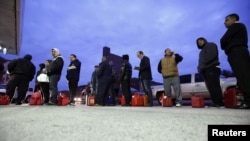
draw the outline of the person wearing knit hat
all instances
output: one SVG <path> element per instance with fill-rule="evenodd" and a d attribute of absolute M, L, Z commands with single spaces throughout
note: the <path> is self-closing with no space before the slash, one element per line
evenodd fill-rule
<path fill-rule="evenodd" d="M 127 54 L 122 56 L 123 61 L 122 66 L 120 70 L 120 78 L 122 94 L 124 95 L 125 99 L 125 105 L 121 105 L 124 106 L 131 106 L 130 104 L 132 96 L 131 87 L 130 80 L 131 82 L 132 74 L 132 67 L 129 61 L 129 56 Z"/>
<path fill-rule="evenodd" d="M 122 56 L 122 59 L 125 60 L 129 60 L 129 55 L 126 54 Z"/>
<path fill-rule="evenodd" d="M 57 48 L 52 48 L 52 53 L 53 59 L 49 66 L 45 69 L 47 69 L 47 74 L 49 77 L 49 82 L 51 94 L 50 100 L 48 104 L 49 105 L 57 105 L 58 86 L 58 83 L 61 77 L 62 70 L 64 65 L 64 60 L 60 53 L 59 49 Z"/>
<path fill-rule="evenodd" d="M 28 54 L 26 54 L 23 58 L 30 61 L 32 60 L 32 55 Z"/>

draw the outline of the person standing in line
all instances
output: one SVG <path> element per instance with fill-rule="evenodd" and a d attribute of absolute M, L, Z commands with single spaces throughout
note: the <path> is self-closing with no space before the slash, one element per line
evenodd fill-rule
<path fill-rule="evenodd" d="M 44 63 L 40 63 L 42 64 L 39 64 L 40 69 L 37 71 L 36 75 L 35 79 L 36 77 L 35 81 L 35 85 L 34 92 L 36 92 L 40 90 L 40 84 L 37 79 L 37 77 L 41 74 L 43 69 L 45 68 L 45 64 Z"/>
<path fill-rule="evenodd" d="M 98 81 L 97 76 L 97 71 L 99 70 L 99 66 L 97 65 L 94 66 L 94 71 L 92 73 L 91 78 L 91 82 L 92 92 L 91 93 L 95 95 L 97 94 Z"/>
<path fill-rule="evenodd" d="M 212 42 L 207 42 L 207 40 L 203 37 L 199 37 L 196 41 L 196 42 L 198 49 L 202 49 L 201 50 L 199 54 L 199 58 L 198 67 L 197 66 L 198 71 L 203 77 L 213 103 L 213 104 L 209 106 L 214 107 L 216 107 L 221 108 L 219 107 L 224 107 L 223 97 L 222 90 L 220 84 L 220 76 L 221 70 L 219 65 L 220 65 L 218 54 L 218 49 L 216 44 Z"/>
<path fill-rule="evenodd" d="M 10 75 L 9 81 L 8 82 L 6 86 L 6 92 L 11 100 L 13 98 L 15 90 L 17 87 L 18 96 L 16 100 L 16 105 L 21 105 L 25 97 L 29 87 L 29 82 L 33 80 L 34 77 L 36 72 L 36 68 L 34 64 L 31 62 L 32 58 L 33 57 L 29 54 L 26 54 L 23 58 L 15 59 L 9 62 L 7 68 Z"/>
<path fill-rule="evenodd" d="M 250 82 L 249 84 L 250 78 L 250 72 L 249 74 L 250 66 L 250 57 L 248 47 L 248 39 L 247 30 L 246 26 L 242 23 L 239 22 L 239 18 L 240 19 L 238 14 L 232 13 L 234 14 L 230 14 L 225 17 L 225 21 L 224 23 L 227 30 L 220 40 L 221 48 L 224 51 L 228 58 L 227 59 L 236 77 L 237 81 L 239 84 L 240 88 L 243 92 L 244 102 L 234 108 L 241 109 L 250 109 Z"/>
<path fill-rule="evenodd" d="M 62 70 L 64 65 L 64 62 L 63 57 L 62 57 L 58 48 L 54 48 L 50 51 L 52 51 L 53 60 L 52 61 L 47 69 L 47 74 L 49 77 L 49 82 L 51 94 L 49 103 L 47 104 L 52 105 L 57 105 L 58 86 L 58 83 L 61 77 Z"/>
<path fill-rule="evenodd" d="M 153 99 L 151 87 L 152 74 L 151 69 L 150 61 L 149 57 L 145 56 L 143 52 L 142 51 L 138 51 L 137 54 L 137 56 L 140 60 L 141 58 L 140 66 L 135 66 L 135 68 L 134 69 L 139 71 L 139 79 L 141 83 L 141 85 L 143 89 L 143 90 L 148 97 L 149 103 L 147 106 L 152 107 L 153 105 Z"/>
<path fill-rule="evenodd" d="M 107 97 L 108 96 L 111 80 L 112 70 L 111 66 L 107 60 L 106 56 L 102 57 L 102 61 L 99 65 L 99 70 L 97 71 L 98 85 L 98 89 L 96 97 L 96 106 L 105 106 Z"/>
<path fill-rule="evenodd" d="M 40 89 L 42 94 L 44 98 L 44 104 L 48 104 L 50 96 L 49 84 L 49 80 L 47 81 L 39 82 L 40 86 Z M 45 74 L 46 75 L 47 75 L 47 71 L 45 70 L 49 67 L 49 63 L 50 64 L 52 60 L 48 59 L 47 59 L 45 63 L 45 67 L 42 71 L 41 73 Z"/>
<path fill-rule="evenodd" d="M 111 67 L 112 70 L 111 79 L 108 92 L 108 96 L 107 100 L 106 105 L 111 105 L 109 106 L 114 105 L 112 106 L 116 105 L 116 100 L 115 102 L 116 94 L 115 90 L 116 76 L 116 70 L 115 72 L 113 61 L 109 61 L 109 63 Z"/>
<path fill-rule="evenodd" d="M 75 105 L 75 103 L 74 99 L 76 96 L 77 89 L 78 85 L 79 78 L 80 78 L 81 62 L 78 60 L 76 55 L 75 54 L 71 54 L 70 57 L 70 61 L 71 61 L 67 70 L 66 79 L 68 80 L 68 84 L 70 97 L 70 102 L 69 104 L 71 105 Z"/>
<path fill-rule="evenodd" d="M 129 61 L 129 55 L 123 55 L 122 57 L 123 61 L 120 72 L 120 78 L 122 94 L 124 95 L 125 99 L 125 106 L 131 106 L 132 93 L 131 92 L 131 86 L 132 70 L 132 66 Z"/>
<path fill-rule="evenodd" d="M 176 107 L 181 107 L 182 105 L 182 95 L 181 91 L 179 73 L 177 64 L 183 60 L 183 57 L 178 54 L 171 51 L 171 49 L 167 48 L 165 51 L 165 57 L 161 59 L 158 65 L 158 72 L 162 74 L 163 79 L 164 87 L 165 94 L 169 97 L 172 95 L 171 86 L 173 86 L 174 92 L 176 96 L 176 100 L 175 101 Z"/>

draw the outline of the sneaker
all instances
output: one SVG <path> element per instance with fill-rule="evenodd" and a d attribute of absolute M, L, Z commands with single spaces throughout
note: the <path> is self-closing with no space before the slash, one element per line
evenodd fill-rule
<path fill-rule="evenodd" d="M 176 106 L 177 107 L 181 107 L 182 105 L 180 103 L 176 103 L 175 107 Z"/>
<path fill-rule="evenodd" d="M 232 108 L 237 109 L 250 109 L 250 106 L 248 104 L 242 103 L 241 104 L 234 107 Z"/>
<path fill-rule="evenodd" d="M 48 102 L 47 105 L 58 105 L 52 102 Z"/>
<path fill-rule="evenodd" d="M 75 103 L 71 102 L 67 105 L 74 106 L 75 106 Z"/>
<path fill-rule="evenodd" d="M 97 106 L 101 106 L 103 105 L 97 104 L 94 105 Z"/>

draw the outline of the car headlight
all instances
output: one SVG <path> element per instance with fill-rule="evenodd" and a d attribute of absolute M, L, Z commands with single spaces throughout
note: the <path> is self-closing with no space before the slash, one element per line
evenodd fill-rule
<path fill-rule="evenodd" d="M 73 101 L 82 101 L 81 98 L 77 97 L 73 99 L 75 100 Z"/>

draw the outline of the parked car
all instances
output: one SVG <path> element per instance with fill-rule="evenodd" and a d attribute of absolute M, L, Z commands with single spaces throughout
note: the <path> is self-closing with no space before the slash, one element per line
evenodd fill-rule
<path fill-rule="evenodd" d="M 192 73 L 194 74 L 190 74 L 180 75 L 180 79 L 182 95 L 183 99 L 190 99 L 192 95 L 199 94 L 203 94 L 206 99 L 210 99 L 210 95 L 207 89 L 202 75 L 198 73 Z M 237 82 L 235 77 L 231 77 L 225 78 L 221 77 L 220 80 L 221 87 L 223 94 L 227 89 L 231 88 L 235 88 Z M 161 98 L 163 91 L 164 93 L 164 89 L 163 85 L 157 85 L 155 86 L 151 86 L 152 91 L 153 95 L 153 98 L 157 100 L 160 105 L 161 103 Z M 175 99 L 175 95 L 173 89 L 172 90 L 172 98 Z"/>
<path fill-rule="evenodd" d="M 29 103 L 30 101 L 31 96 L 33 93 L 33 88 L 29 88 L 26 94 L 26 96 L 24 100 L 24 103 Z M 6 84 L 0 84 L 0 94 L 6 94 Z M 11 102 L 14 103 L 17 97 L 17 90 L 16 90 L 13 97 Z"/>
<path fill-rule="evenodd" d="M 6 85 L 4 84 L 0 84 L 0 94 L 5 94 L 6 92 Z"/>

